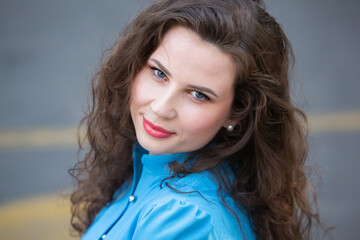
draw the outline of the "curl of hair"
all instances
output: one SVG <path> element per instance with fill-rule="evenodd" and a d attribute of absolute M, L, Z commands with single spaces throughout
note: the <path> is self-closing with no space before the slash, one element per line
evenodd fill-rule
<path fill-rule="evenodd" d="M 315 195 L 308 182 L 304 166 L 307 154 L 307 119 L 302 111 L 293 106 L 290 98 L 288 72 L 293 58 L 290 45 L 279 24 L 266 11 L 261 1 L 239 0 L 165 0 L 157 1 L 139 15 L 123 32 L 119 40 L 112 48 L 92 82 L 92 101 L 88 113 L 79 124 L 79 129 L 85 125 L 88 146 L 85 156 L 70 172 L 76 180 L 77 186 L 71 197 L 72 205 L 72 226 L 80 234 L 84 233 L 102 207 L 113 200 L 115 191 L 131 180 L 133 170 L 131 152 L 133 145 L 136 141 L 135 132 L 129 111 L 132 81 L 158 46 L 167 30 L 176 25 L 187 27 L 232 57 L 237 67 L 237 74 L 234 85 L 235 95 L 232 108 L 232 119 L 238 123 L 232 132 L 221 129 L 212 141 L 196 153 L 197 160 L 189 167 L 187 160 L 182 165 L 174 162 L 169 165 L 174 176 L 181 176 L 206 170 L 210 171 L 219 182 L 219 195 L 226 207 L 222 192 L 228 192 L 235 201 L 246 208 L 254 223 L 253 227 L 259 239 L 309 239 L 313 221 L 320 222 L 317 212 L 309 198 L 309 193 Z M 223 166 L 225 160 L 236 177 L 231 181 Z M 79 140 L 80 150 L 84 147 Z"/>

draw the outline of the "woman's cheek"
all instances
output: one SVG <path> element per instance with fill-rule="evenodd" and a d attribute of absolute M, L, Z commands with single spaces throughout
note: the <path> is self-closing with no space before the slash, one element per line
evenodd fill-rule
<path fill-rule="evenodd" d="M 134 100 L 139 104 L 144 103 L 151 99 L 154 94 L 155 94 L 156 88 L 154 88 L 152 79 L 148 76 L 147 75 L 145 70 L 142 70 L 138 75 L 134 83 Z"/>
<path fill-rule="evenodd" d="M 198 106 L 194 107 L 187 106 L 189 107 L 184 106 L 184 110 L 185 114 L 183 119 L 188 123 L 187 127 L 190 131 L 194 133 L 207 132 L 209 133 L 216 130 L 222 126 L 224 122 L 226 117 L 225 118 L 224 111 L 218 105 L 217 108 L 206 106 L 201 106 L 202 104 Z"/>

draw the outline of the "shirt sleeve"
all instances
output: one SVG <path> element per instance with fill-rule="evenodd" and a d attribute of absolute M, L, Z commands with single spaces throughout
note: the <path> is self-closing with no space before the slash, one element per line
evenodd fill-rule
<path fill-rule="evenodd" d="M 160 240 L 185 239 L 208 239 L 213 229 L 211 216 L 206 212 L 200 210 L 198 205 L 179 200 L 172 199 L 164 203 L 159 203 L 154 205 L 143 213 L 139 220 L 132 239 L 135 240 L 153 239 Z"/>

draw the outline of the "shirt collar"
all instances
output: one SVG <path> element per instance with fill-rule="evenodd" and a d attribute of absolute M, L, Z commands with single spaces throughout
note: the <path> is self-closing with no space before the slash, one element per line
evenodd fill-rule
<path fill-rule="evenodd" d="M 147 172 L 155 175 L 161 177 L 168 177 L 170 172 L 170 167 L 169 169 L 168 164 L 171 162 L 176 161 L 180 163 L 184 162 L 190 154 L 191 153 L 185 152 L 187 153 L 179 153 L 160 155 L 149 155 L 149 152 L 143 148 L 138 143 L 134 145 L 133 150 L 133 158 L 135 162 L 136 165 L 140 163 L 141 162 L 143 167 L 143 171 L 147 171 Z"/>

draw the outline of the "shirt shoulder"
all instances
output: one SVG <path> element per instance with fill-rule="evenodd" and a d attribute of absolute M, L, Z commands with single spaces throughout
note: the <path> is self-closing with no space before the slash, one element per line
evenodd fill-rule
<path fill-rule="evenodd" d="M 133 237 L 133 239 L 145 239 L 150 237 L 152 239 L 166 240 L 177 239 L 209 239 L 213 230 L 211 215 L 205 211 L 201 210 L 198 205 L 183 200 L 175 199 L 167 199 L 169 200 L 157 202 L 144 209 L 140 215 Z"/>
<path fill-rule="evenodd" d="M 164 195 L 160 194 L 157 200 L 153 199 L 152 203 L 143 209 L 140 214 L 134 234 L 133 239 L 145 239 L 146 236 L 152 239 L 207 239 L 248 240 L 254 240 L 256 237 L 250 226 L 248 218 L 242 213 L 235 210 L 239 219 L 239 223 L 237 222 L 236 217 L 221 204 L 203 199 L 202 197 L 198 198 L 194 198 L 186 194 L 180 194 L 174 193 Z"/>
<path fill-rule="evenodd" d="M 249 240 L 256 239 L 255 234 L 251 226 L 251 219 L 244 207 L 238 205 L 231 197 L 224 193 L 223 194 L 223 199 L 222 201 L 218 193 L 219 188 L 214 177 L 210 174 L 202 172 L 198 174 L 192 174 L 180 179 L 176 179 L 172 182 L 168 182 L 168 185 L 162 189 L 152 201 L 168 201 L 165 199 L 179 199 L 177 200 L 197 207 L 200 211 L 210 215 L 212 230 L 208 239 L 245 239 Z"/>

